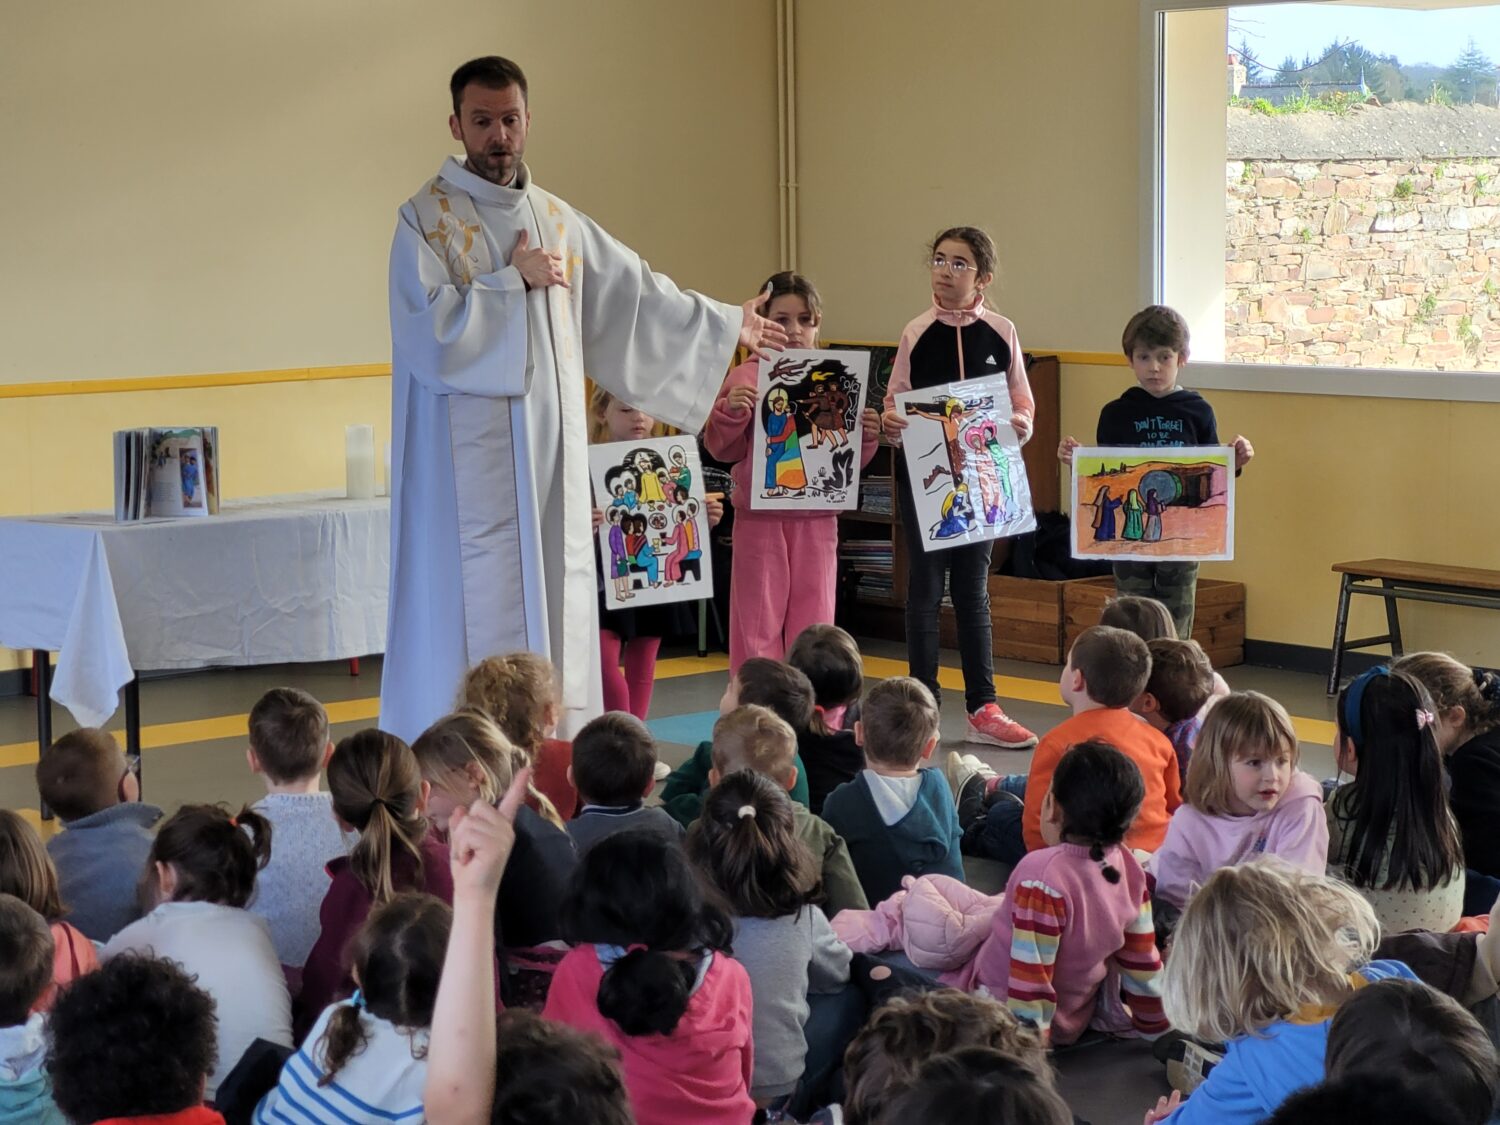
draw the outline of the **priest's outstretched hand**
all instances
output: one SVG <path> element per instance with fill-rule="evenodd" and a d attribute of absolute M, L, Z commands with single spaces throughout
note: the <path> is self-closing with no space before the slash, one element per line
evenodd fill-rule
<path fill-rule="evenodd" d="M 761 315 L 760 310 L 769 302 L 770 290 L 769 286 L 743 305 L 743 322 L 739 337 L 739 345 L 750 350 L 753 355 L 768 359 L 767 352 L 784 350 L 788 341 L 787 333 L 781 325 Z"/>

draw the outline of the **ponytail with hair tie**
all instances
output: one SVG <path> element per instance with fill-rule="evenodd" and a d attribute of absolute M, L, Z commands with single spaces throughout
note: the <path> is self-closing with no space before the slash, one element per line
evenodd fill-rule
<path fill-rule="evenodd" d="M 1473 668 L 1472 673 L 1475 685 L 1484 701 L 1500 703 L 1500 676 L 1490 671 L 1479 668 Z"/>
<path fill-rule="evenodd" d="M 1121 877 L 1120 872 L 1107 861 L 1103 845 L 1097 841 L 1091 846 L 1089 854 L 1091 859 L 1100 864 L 1101 872 L 1105 880 L 1111 884 L 1118 884 Z"/>

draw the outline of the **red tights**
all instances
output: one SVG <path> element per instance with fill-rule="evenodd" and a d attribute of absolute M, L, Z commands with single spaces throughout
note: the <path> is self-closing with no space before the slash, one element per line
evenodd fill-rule
<path fill-rule="evenodd" d="M 603 700 L 606 710 L 627 712 L 644 721 L 647 717 L 653 690 L 656 661 L 661 642 L 660 637 L 640 637 L 624 642 L 617 633 L 601 628 L 600 635 Z"/>

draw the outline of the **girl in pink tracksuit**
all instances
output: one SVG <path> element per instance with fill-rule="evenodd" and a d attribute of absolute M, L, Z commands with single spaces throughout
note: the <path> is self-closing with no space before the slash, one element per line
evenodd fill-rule
<path fill-rule="evenodd" d="M 709 455 L 732 465 L 736 519 L 730 601 L 730 673 L 751 656 L 783 659 L 792 641 L 809 625 L 834 621 L 839 517 L 835 512 L 797 511 L 757 511 L 752 509 L 751 448 L 759 360 L 753 358 L 733 369 L 725 380 L 702 437 Z M 822 308 L 817 291 L 805 277 L 788 271 L 775 274 L 762 286 L 767 298 L 760 311 L 787 331 L 789 349 L 816 349 Z M 861 467 L 872 459 L 879 434 L 878 414 L 871 408 L 864 413 Z"/>

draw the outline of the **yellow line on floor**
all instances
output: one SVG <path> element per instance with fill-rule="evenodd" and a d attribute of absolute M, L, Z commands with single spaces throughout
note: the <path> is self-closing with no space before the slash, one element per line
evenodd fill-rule
<path fill-rule="evenodd" d="M 225 739 L 245 737 L 248 713 L 142 726 L 141 737 L 143 750 Z M 675 657 L 662 660 L 657 665 L 657 679 L 669 679 L 728 670 L 728 657 L 722 654 L 711 654 L 706 657 Z M 371 698 L 328 702 L 324 705 L 331 723 L 371 722 L 378 718 L 379 699 Z M 37 760 L 36 742 L 30 741 L 0 746 L 0 768 L 33 765 Z M 123 746 L 124 731 L 111 732 Z"/>
<path fill-rule="evenodd" d="M 142 750 L 244 737 L 248 715 L 240 714 L 145 726 L 142 730 Z M 1050 679 L 1036 679 L 1003 675 L 995 677 L 997 693 L 1003 700 L 1062 706 L 1056 683 Z M 724 654 L 712 654 L 701 658 L 694 656 L 668 658 L 658 662 L 656 676 L 660 680 L 727 671 L 729 661 Z M 372 722 L 378 717 L 378 697 L 325 703 L 331 723 Z M 1332 746 L 1336 735 L 1335 723 L 1324 720 L 1293 716 L 1293 725 L 1301 742 Z M 38 760 L 35 741 L 0 745 L 0 768 L 33 765 Z M 908 673 L 905 661 L 868 655 L 863 659 L 866 674 L 879 679 Z M 945 690 L 962 691 L 963 685 L 962 671 L 958 668 L 940 667 L 939 683 Z M 123 731 L 114 731 L 115 737 L 123 742 Z"/>

